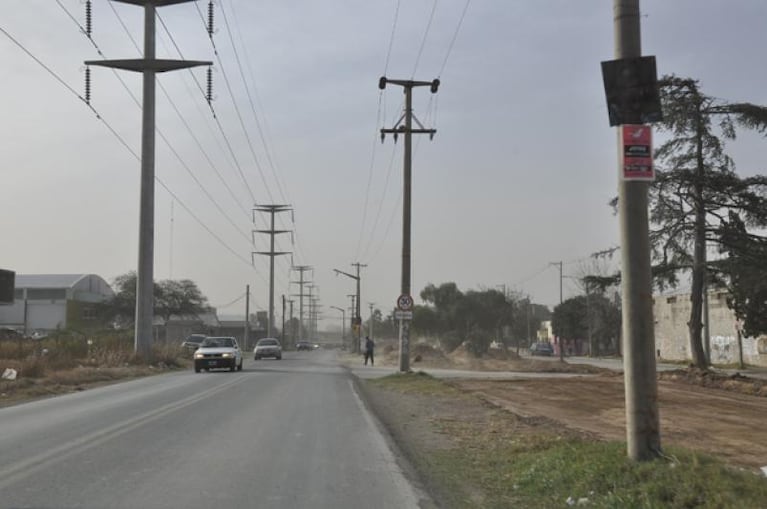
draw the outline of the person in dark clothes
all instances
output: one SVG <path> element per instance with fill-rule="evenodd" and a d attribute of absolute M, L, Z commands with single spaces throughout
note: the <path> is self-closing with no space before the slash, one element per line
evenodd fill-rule
<path fill-rule="evenodd" d="M 365 343 L 365 350 L 364 354 L 365 360 L 365 365 L 367 365 L 369 359 L 372 367 L 374 364 L 374 352 L 375 344 L 373 340 L 368 336 L 366 336 Z"/>

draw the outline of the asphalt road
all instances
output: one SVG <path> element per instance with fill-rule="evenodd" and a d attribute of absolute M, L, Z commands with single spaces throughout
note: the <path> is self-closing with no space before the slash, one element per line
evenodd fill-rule
<path fill-rule="evenodd" d="M 176 373 L 132 381 L 63 396 L 0 409 L 0 508 L 7 508 L 259 508 L 396 508 L 431 507 L 426 496 L 408 480 L 391 448 L 356 393 L 349 374 L 337 364 L 334 353 L 319 351 L 285 354 L 282 361 L 246 359 L 244 372 Z"/>

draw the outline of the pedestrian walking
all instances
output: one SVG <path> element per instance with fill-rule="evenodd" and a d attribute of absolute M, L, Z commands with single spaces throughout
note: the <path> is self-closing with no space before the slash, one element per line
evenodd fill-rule
<path fill-rule="evenodd" d="M 367 365 L 369 359 L 372 367 L 374 364 L 374 352 L 375 344 L 373 340 L 368 336 L 366 336 L 365 341 L 365 350 L 364 354 L 365 360 L 365 365 Z"/>

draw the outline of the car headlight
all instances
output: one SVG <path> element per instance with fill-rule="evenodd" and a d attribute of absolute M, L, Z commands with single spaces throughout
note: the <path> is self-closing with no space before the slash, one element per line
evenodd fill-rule
<path fill-rule="evenodd" d="M 230 358 L 234 357 L 234 354 L 230 353 L 223 353 L 222 356 L 224 358 Z"/>
<path fill-rule="evenodd" d="M 204 358 L 204 354 L 200 353 L 195 353 L 194 356 L 195 359 L 200 359 Z"/>

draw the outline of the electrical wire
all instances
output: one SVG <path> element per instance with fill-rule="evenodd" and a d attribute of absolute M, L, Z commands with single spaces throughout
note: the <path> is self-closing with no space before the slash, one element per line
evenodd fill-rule
<path fill-rule="evenodd" d="M 433 21 L 437 6 L 439 0 L 434 0 L 430 14 L 424 34 L 417 55 L 415 63 L 411 77 L 413 80 L 417 71 L 419 64 L 430 30 Z"/>
<path fill-rule="evenodd" d="M 451 54 L 458 36 L 460 30 L 464 21 L 467 12 L 471 2 L 471 0 L 467 0 L 458 22 L 456 29 L 451 40 L 446 54 L 438 75 L 437 74 L 438 78 L 442 76 L 447 65 L 448 60 Z"/>
<path fill-rule="evenodd" d="M 4 28 L 0 25 L 0 32 L 47 72 L 50 76 L 84 104 L 107 128 L 138 162 L 142 159 L 139 155 L 127 142 L 104 118 L 92 105 L 87 103 L 81 95 L 49 66 L 30 51 L 26 47 Z M 205 230 L 227 250 L 254 270 L 259 277 L 266 282 L 264 276 L 254 269 L 251 263 L 240 255 L 217 235 L 204 223 L 191 210 L 159 177 L 155 176 L 155 179 L 182 208 Z"/>

